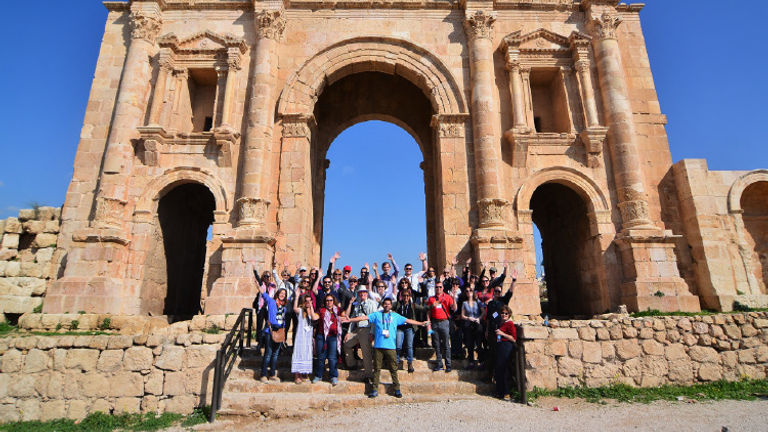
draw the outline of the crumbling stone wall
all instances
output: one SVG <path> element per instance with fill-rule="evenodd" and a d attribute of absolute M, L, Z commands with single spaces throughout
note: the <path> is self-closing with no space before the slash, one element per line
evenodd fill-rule
<path fill-rule="evenodd" d="M 724 379 L 732 381 L 748 378 L 765 378 L 768 371 L 768 314 L 755 312 L 728 315 L 640 318 L 618 317 L 610 320 L 552 321 L 549 327 L 525 324 L 524 335 L 532 340 L 526 343 L 526 373 L 529 387 L 552 388 L 567 386 L 581 386 L 596 387 L 618 383 L 646 387 L 673 384 L 685 385 Z"/>
<path fill-rule="evenodd" d="M 36 209 L 20 210 L 18 217 L 13 217 L 0 221 L 0 313 L 4 319 L 14 319 L 19 314 L 32 312 L 42 304 L 42 297 L 45 293 L 48 285 L 56 276 L 57 267 L 54 263 L 54 257 L 60 225 L 61 208 L 40 207 Z"/>

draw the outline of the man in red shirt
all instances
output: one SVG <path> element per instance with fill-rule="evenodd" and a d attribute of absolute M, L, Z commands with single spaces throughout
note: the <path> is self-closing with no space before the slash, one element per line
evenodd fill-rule
<path fill-rule="evenodd" d="M 451 312 L 456 311 L 457 305 L 451 296 L 444 293 L 442 281 L 438 280 L 435 283 L 435 295 L 429 298 L 427 303 L 430 313 L 430 317 L 432 332 L 432 342 L 435 350 L 437 363 L 433 371 L 439 371 L 443 369 L 443 357 L 445 360 L 445 373 L 451 372 L 450 339 L 450 322 Z"/>

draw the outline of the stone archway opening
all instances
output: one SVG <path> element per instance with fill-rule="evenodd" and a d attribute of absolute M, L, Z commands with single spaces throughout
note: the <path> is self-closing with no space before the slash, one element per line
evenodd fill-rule
<path fill-rule="evenodd" d="M 594 291 L 597 287 L 594 283 L 592 275 L 596 270 L 593 255 L 587 204 L 582 197 L 569 187 L 558 183 L 545 183 L 536 188 L 531 198 L 532 220 L 540 232 L 541 239 L 542 264 L 546 289 L 546 301 L 542 301 L 542 312 L 556 317 L 569 317 L 592 314 L 600 311 L 595 310 Z"/>
<path fill-rule="evenodd" d="M 742 216 L 746 233 L 745 234 L 748 250 L 752 251 L 753 272 L 763 294 L 768 294 L 768 181 L 758 181 L 747 186 L 743 192 L 740 201 L 743 212 Z"/>
<path fill-rule="evenodd" d="M 378 205 L 382 211 L 392 211 L 399 194 L 423 195 L 425 200 L 425 211 L 419 217 L 426 218 L 426 247 L 430 262 L 434 263 L 444 250 L 438 230 L 440 213 L 440 163 L 430 122 L 435 113 L 431 103 L 421 88 L 402 76 L 380 72 L 360 72 L 347 75 L 324 88 L 314 107 L 314 114 L 317 124 L 317 133 L 312 145 L 311 155 L 312 165 L 314 240 L 314 256 L 318 256 L 323 243 L 323 231 L 325 208 L 326 171 L 329 165 L 328 152 L 331 145 L 341 132 L 354 125 L 371 120 L 381 120 L 397 125 L 409 134 L 420 148 L 423 161 L 421 165 L 423 181 L 406 190 L 370 191 L 369 196 L 360 198 L 359 205 L 351 205 L 357 201 L 352 197 L 349 205 L 362 211 L 375 211 Z M 377 157 L 360 160 L 357 165 L 361 170 L 372 165 L 389 167 L 389 175 L 395 178 L 400 170 L 418 169 L 419 161 L 412 161 L 414 166 L 403 166 L 409 161 L 399 155 L 391 153 L 385 158 L 381 157 L 381 146 L 388 146 L 371 136 L 360 145 L 378 145 Z M 412 251 L 414 256 L 420 251 Z"/>
<path fill-rule="evenodd" d="M 145 265 L 145 273 L 142 294 L 142 310 L 151 314 L 166 315 L 171 322 L 190 318 L 201 311 L 201 294 L 207 254 L 206 249 L 209 230 L 214 220 L 215 200 L 214 196 L 206 186 L 198 183 L 184 183 L 171 188 L 159 199 L 150 246 Z"/>

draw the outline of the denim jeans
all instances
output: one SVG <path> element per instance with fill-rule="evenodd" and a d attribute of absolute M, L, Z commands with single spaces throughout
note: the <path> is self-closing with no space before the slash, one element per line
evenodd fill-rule
<path fill-rule="evenodd" d="M 496 344 L 496 349 L 495 368 L 494 375 L 496 383 L 496 397 L 502 397 L 511 394 L 508 379 L 511 367 L 511 363 L 516 345 L 513 343 L 508 341 L 504 341 Z"/>
<path fill-rule="evenodd" d="M 396 338 L 396 361 L 399 365 L 400 359 L 401 361 L 403 347 L 405 344 L 406 350 L 405 355 L 409 364 L 413 362 L 413 351 L 414 331 L 413 326 L 409 325 L 403 329 L 399 328 L 397 329 Z"/>
<path fill-rule="evenodd" d="M 282 344 L 273 341 L 270 334 L 266 334 L 265 341 L 265 351 L 262 364 L 261 376 L 271 377 L 276 375 L 276 369 L 277 361 Z M 267 375 L 268 371 L 269 366 L 269 375 Z"/>
<path fill-rule="evenodd" d="M 432 320 L 432 331 L 433 329 L 432 340 L 433 346 L 435 350 L 437 363 L 438 368 L 442 368 L 442 359 L 445 359 L 445 368 L 451 368 L 451 358 L 450 335 L 450 324 L 449 320 Z"/>
<path fill-rule="evenodd" d="M 316 357 L 314 371 L 314 377 L 322 379 L 325 367 L 325 361 L 328 360 L 330 378 L 338 378 L 337 361 L 338 361 L 337 342 L 336 336 L 328 336 L 326 339 L 322 333 L 315 336 L 315 351 Z"/>

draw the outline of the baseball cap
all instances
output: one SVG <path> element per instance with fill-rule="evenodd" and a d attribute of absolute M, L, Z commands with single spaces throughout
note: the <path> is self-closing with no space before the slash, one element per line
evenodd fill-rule
<path fill-rule="evenodd" d="M 343 270 L 346 271 L 351 271 L 351 269 L 352 271 L 351 266 L 347 265 L 348 266 L 344 266 Z"/>
<path fill-rule="evenodd" d="M 305 266 L 301 266 L 299 270 L 300 271 L 307 271 L 307 268 Z"/>
<path fill-rule="evenodd" d="M 492 267 L 488 270 L 491 272 L 496 273 L 497 271 L 498 270 L 494 267 Z"/>

